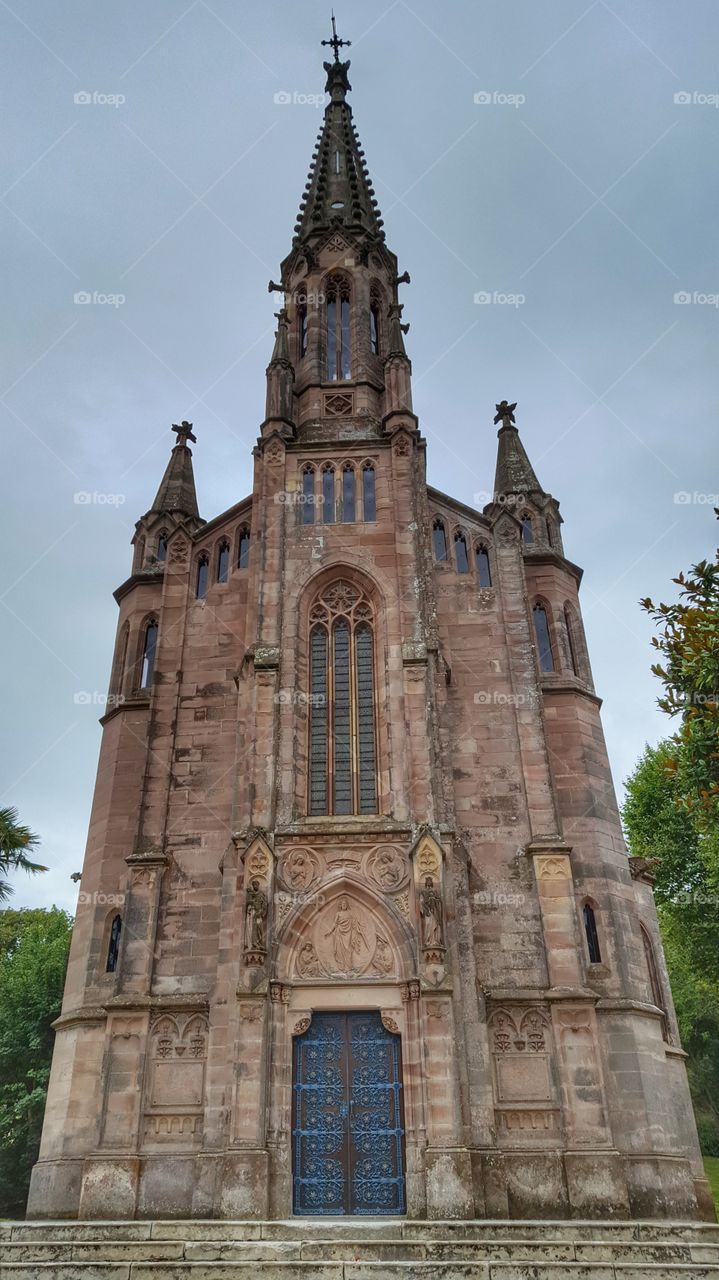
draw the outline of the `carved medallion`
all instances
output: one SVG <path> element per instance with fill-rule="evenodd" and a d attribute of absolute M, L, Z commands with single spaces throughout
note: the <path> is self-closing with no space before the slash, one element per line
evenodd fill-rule
<path fill-rule="evenodd" d="M 408 874 L 408 868 L 405 860 L 399 850 L 389 845 L 382 845 L 371 851 L 366 860 L 366 874 L 381 890 L 387 893 L 391 893 L 399 889 L 406 881 Z"/>
<path fill-rule="evenodd" d="M 537 878 L 543 880 L 559 880 L 571 878 L 571 872 L 569 858 L 564 855 L 535 856 L 535 865 Z"/>
<path fill-rule="evenodd" d="M 314 852 L 304 848 L 295 848 L 284 857 L 282 865 L 282 879 L 289 890 L 295 893 L 303 893 L 310 885 L 317 875 L 319 870 L 319 862 Z"/>

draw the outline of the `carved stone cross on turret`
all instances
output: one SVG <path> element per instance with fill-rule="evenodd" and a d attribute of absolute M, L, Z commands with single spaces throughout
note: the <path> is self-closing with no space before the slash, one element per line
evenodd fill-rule
<path fill-rule="evenodd" d="M 517 401 L 511 404 L 505 399 L 495 405 L 496 413 L 494 420 L 495 425 L 501 422 L 502 428 L 515 424 L 515 420 L 514 411 L 517 406 Z"/>
<path fill-rule="evenodd" d="M 193 424 L 183 420 L 180 425 L 173 424 L 172 429 L 177 435 L 177 445 L 187 446 L 189 440 L 196 443 L 196 438 L 193 432 Z"/>
<path fill-rule="evenodd" d="M 334 52 L 335 62 L 339 62 L 339 49 L 342 47 L 347 47 L 351 46 L 351 41 L 341 39 L 337 37 L 334 12 L 332 11 L 331 17 L 332 27 L 332 38 L 328 40 L 322 40 L 320 45 L 333 47 Z"/>

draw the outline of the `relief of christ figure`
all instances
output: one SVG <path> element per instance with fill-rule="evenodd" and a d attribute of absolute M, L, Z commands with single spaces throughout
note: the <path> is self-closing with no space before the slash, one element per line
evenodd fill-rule
<path fill-rule="evenodd" d="M 333 927 L 325 934 L 325 938 L 332 938 L 335 963 L 337 972 L 344 974 L 355 973 L 359 967 L 359 959 L 362 949 L 369 953 L 369 946 L 360 919 L 349 907 L 348 899 L 344 896 L 340 899 Z"/>

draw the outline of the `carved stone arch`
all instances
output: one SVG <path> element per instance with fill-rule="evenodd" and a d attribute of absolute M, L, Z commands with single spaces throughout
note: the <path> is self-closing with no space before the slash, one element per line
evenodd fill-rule
<path fill-rule="evenodd" d="M 273 952 L 273 973 L 278 981 L 348 981 L 372 979 L 395 982 L 407 981 L 415 975 L 416 964 L 412 937 L 406 922 L 394 904 L 372 889 L 357 876 L 343 870 L 323 883 L 320 892 L 303 901 L 288 915 L 280 928 Z"/>
<path fill-rule="evenodd" d="M 510 1010 L 504 1007 L 498 1007 L 492 1011 L 488 1019 L 488 1025 L 492 1034 L 492 1046 L 495 1053 L 504 1053 L 510 1051 L 514 1041 L 519 1033 L 515 1020 Z"/>

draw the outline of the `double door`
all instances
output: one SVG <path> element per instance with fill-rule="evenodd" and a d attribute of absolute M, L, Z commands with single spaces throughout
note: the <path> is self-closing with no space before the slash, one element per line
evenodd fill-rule
<path fill-rule="evenodd" d="M 293 1213 L 303 1215 L 400 1215 L 405 1213 L 404 1145 L 400 1037 L 386 1030 L 378 1011 L 343 1013 L 315 1013 L 309 1029 L 293 1041 Z"/>

